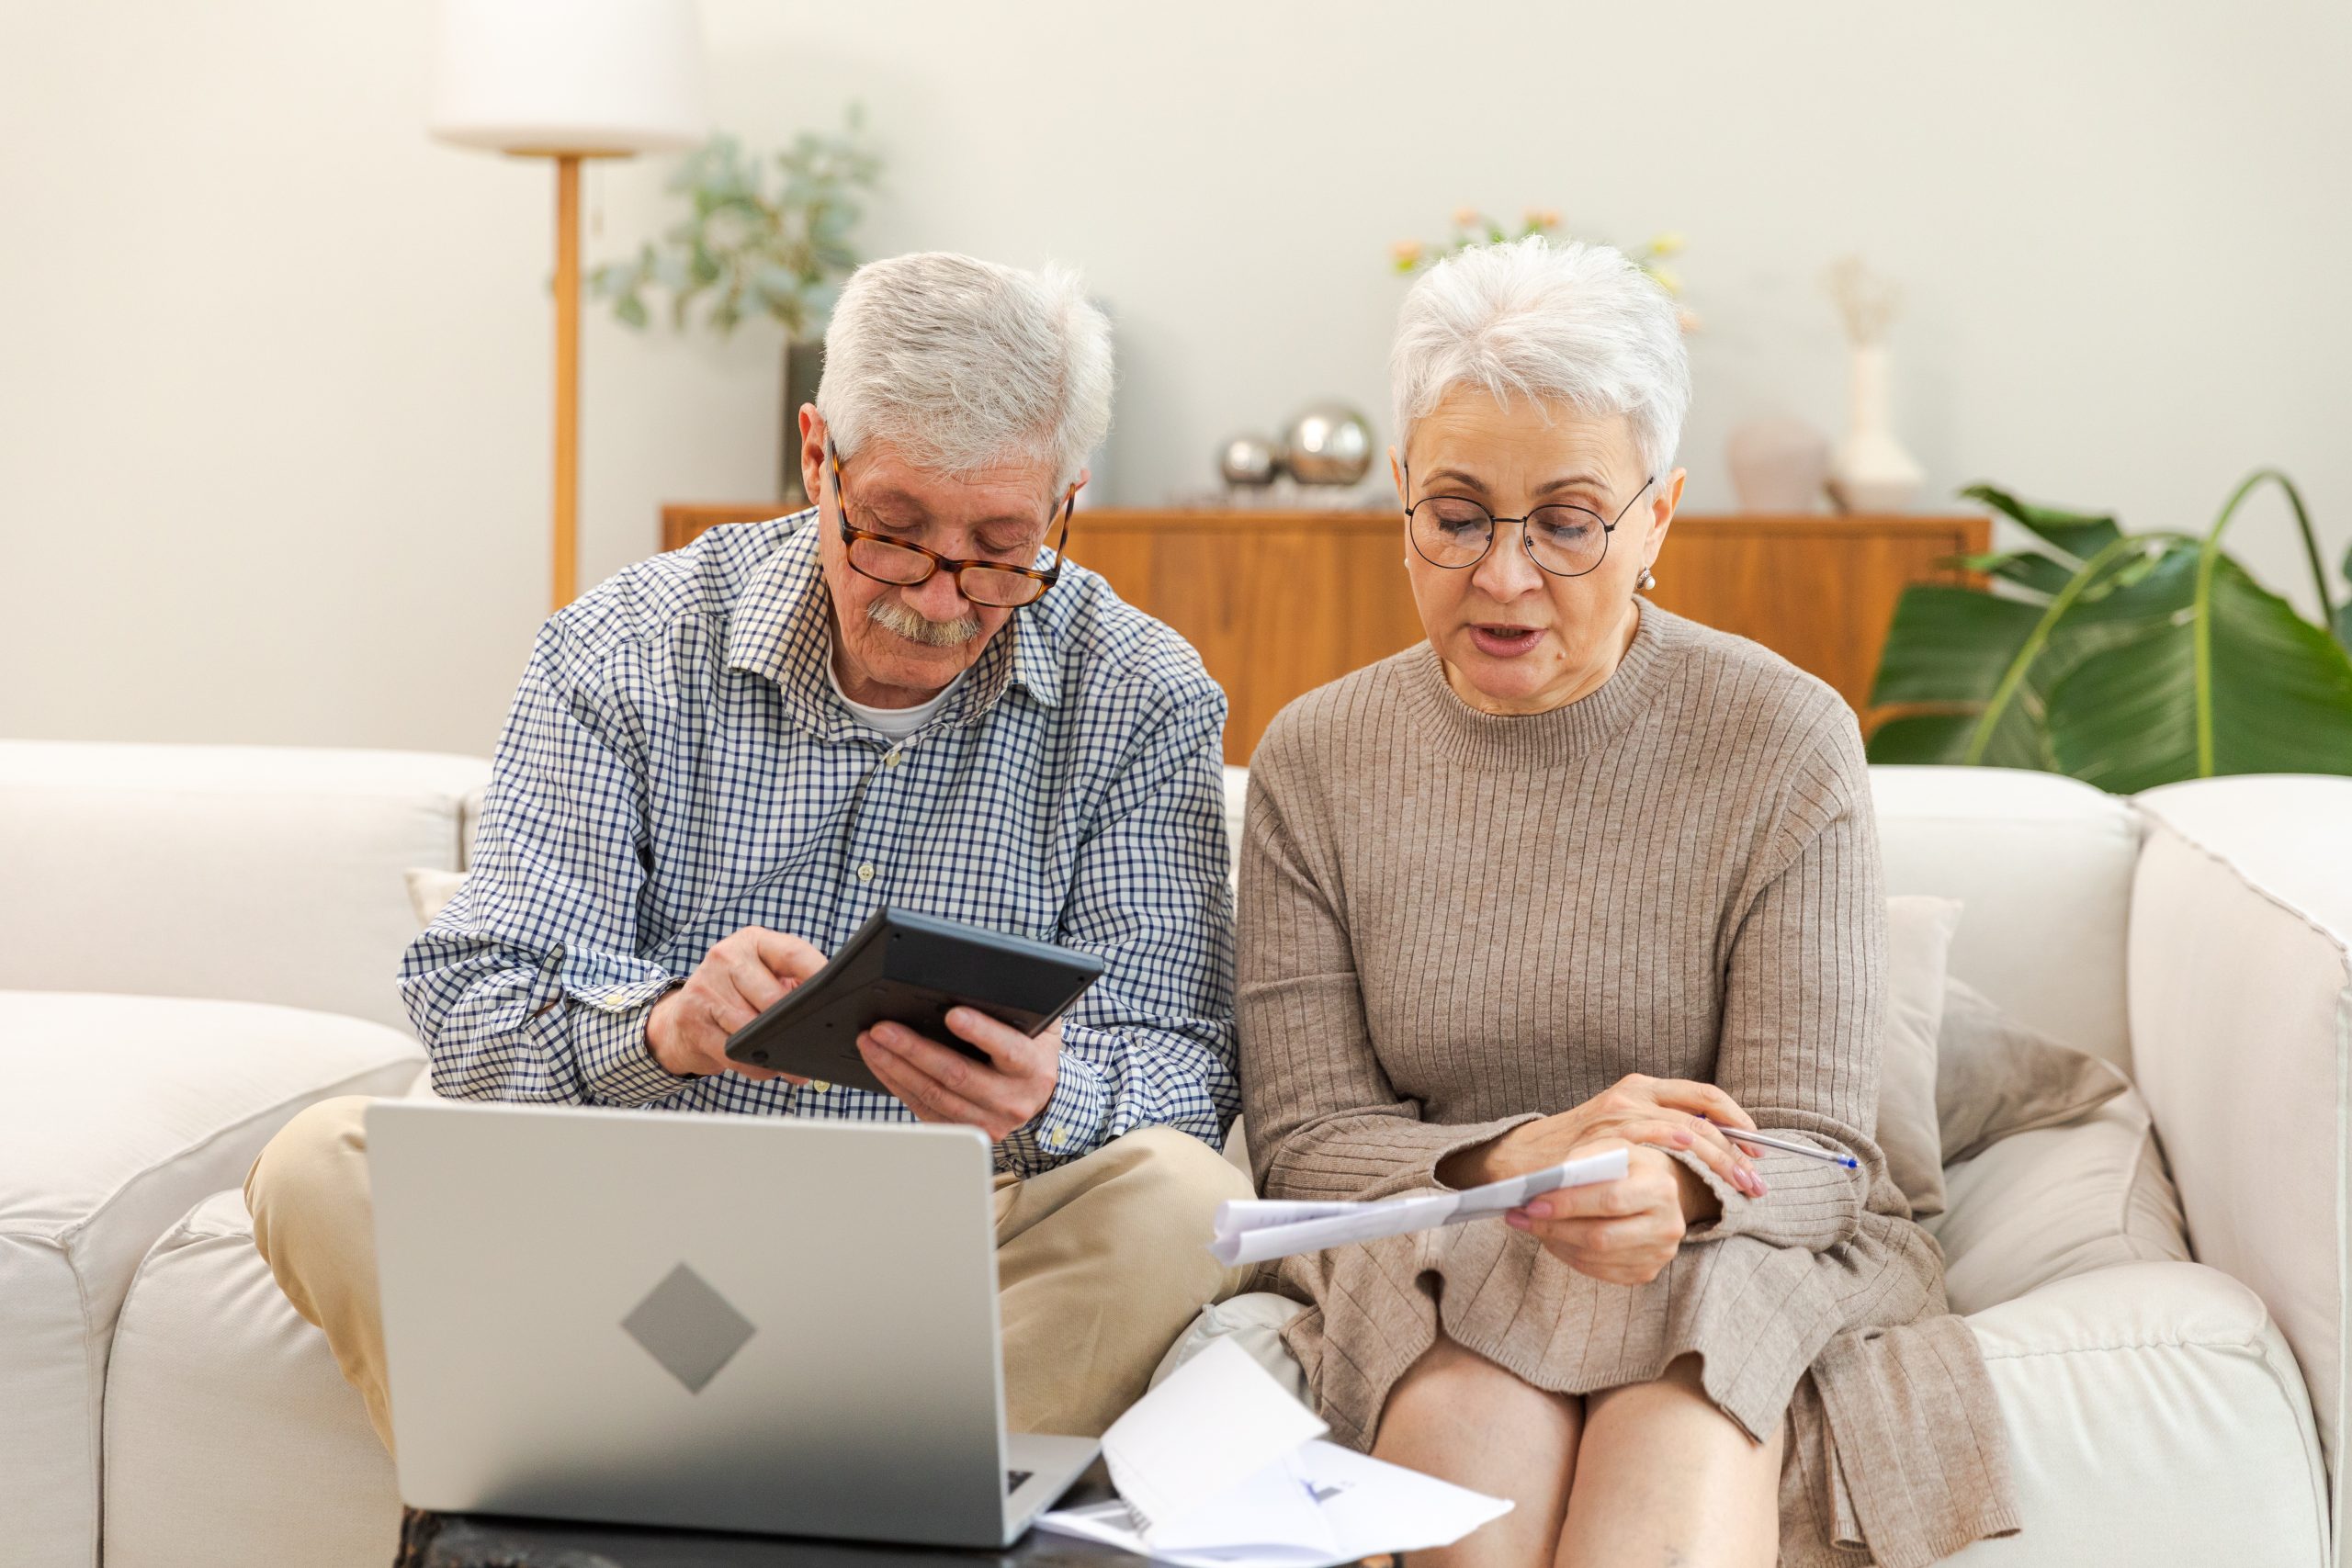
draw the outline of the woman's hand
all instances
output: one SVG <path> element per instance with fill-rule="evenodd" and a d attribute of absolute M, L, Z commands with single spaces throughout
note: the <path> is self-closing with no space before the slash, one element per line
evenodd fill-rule
<path fill-rule="evenodd" d="M 1505 1215 L 1506 1224 L 1532 1235 L 1545 1249 L 1573 1269 L 1608 1283 L 1633 1286 L 1647 1284 L 1672 1260 L 1686 1233 L 1686 1185 L 1696 1185 L 1696 1178 L 1655 1147 L 1635 1145 L 1629 1149 L 1629 1175 L 1617 1180 L 1561 1189 L 1540 1196 Z M 1604 1153 L 1628 1145 L 1614 1139 L 1577 1146 L 1570 1157 Z"/>
<path fill-rule="evenodd" d="M 1691 1151 L 1734 1190 L 1759 1198 L 1767 1190 L 1751 1156 L 1734 1145 L 1712 1122 L 1755 1131 L 1755 1121 L 1716 1085 L 1633 1075 L 1576 1108 L 1521 1125 L 1487 1143 L 1453 1155 L 1441 1164 L 1438 1175 L 1446 1185 L 1461 1189 L 1559 1165 L 1582 1145 L 1604 1139 Z"/>

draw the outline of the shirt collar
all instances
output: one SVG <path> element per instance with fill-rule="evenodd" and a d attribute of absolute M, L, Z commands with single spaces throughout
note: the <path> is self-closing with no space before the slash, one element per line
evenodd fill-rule
<path fill-rule="evenodd" d="M 810 728 L 823 734 L 849 728 L 849 714 L 833 694 L 831 674 L 831 596 L 821 569 L 815 507 L 789 517 L 789 527 L 775 549 L 755 568 L 732 613 L 726 654 L 729 667 L 763 677 L 777 687 L 793 714 Z M 1057 706 L 1060 689 L 1060 641 L 1040 602 L 1020 608 L 989 641 L 936 722 L 972 725 L 992 710 L 1008 685 L 1017 685 L 1042 706 Z"/>

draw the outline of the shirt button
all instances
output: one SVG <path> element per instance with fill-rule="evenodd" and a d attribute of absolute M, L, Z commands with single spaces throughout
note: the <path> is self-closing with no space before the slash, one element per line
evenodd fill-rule
<path fill-rule="evenodd" d="M 811 1079 L 807 1087 L 811 1090 L 820 1093 L 829 1092 L 832 1086 L 829 1081 Z"/>
<path fill-rule="evenodd" d="M 871 883 L 876 874 L 876 867 L 870 863 L 864 863 L 857 867 L 856 874 L 861 883 Z"/>
<path fill-rule="evenodd" d="M 895 768 L 900 765 L 903 760 L 903 750 L 894 747 L 885 755 L 884 761 L 887 767 Z"/>
<path fill-rule="evenodd" d="M 1057 1149 L 1066 1146 L 1068 1138 L 1066 1131 L 1057 1127 L 1048 1134 L 1047 1140 L 1049 1145 Z"/>

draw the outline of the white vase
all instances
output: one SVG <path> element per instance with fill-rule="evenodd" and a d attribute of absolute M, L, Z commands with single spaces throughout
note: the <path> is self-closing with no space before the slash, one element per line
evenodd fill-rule
<path fill-rule="evenodd" d="M 1888 417 L 1889 390 L 1886 350 L 1882 344 L 1857 344 L 1850 352 L 1850 425 L 1832 461 L 1826 488 L 1842 510 L 1851 513 L 1897 512 L 1905 508 L 1920 491 L 1925 476 L 1920 467 L 1894 439 Z"/>

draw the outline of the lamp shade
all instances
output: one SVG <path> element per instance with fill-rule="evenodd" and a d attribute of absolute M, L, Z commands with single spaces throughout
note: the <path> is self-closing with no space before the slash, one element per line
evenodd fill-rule
<path fill-rule="evenodd" d="M 696 144 L 707 134 L 706 65 L 695 0 L 441 0 L 430 130 L 436 139 L 497 152 L 605 155 L 680 149 Z"/>

